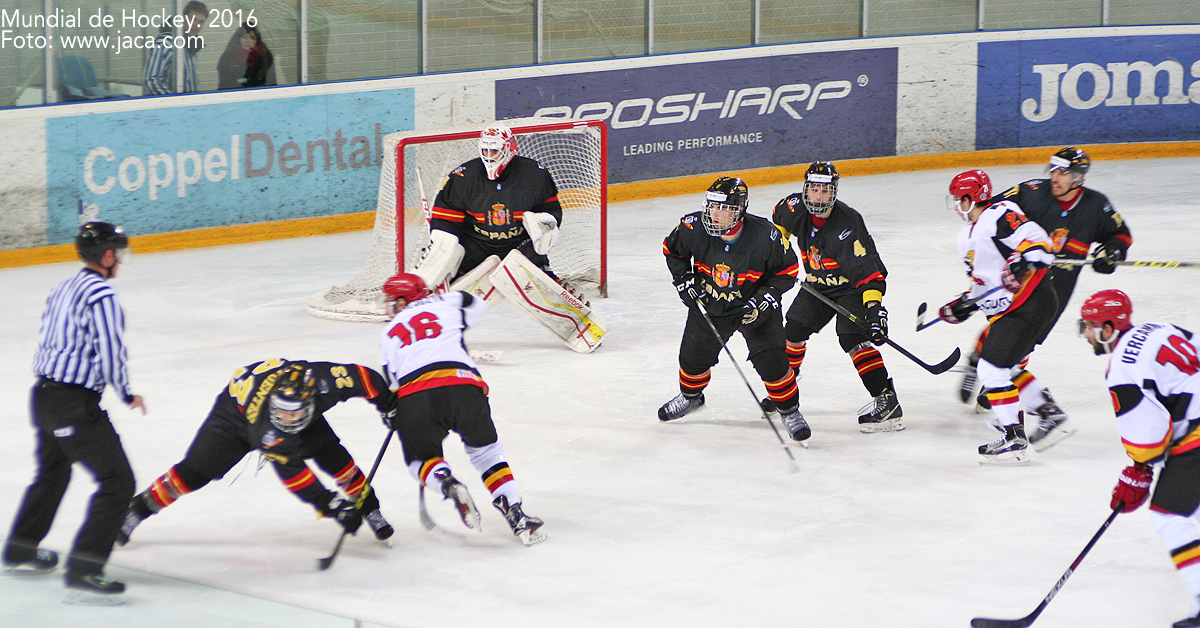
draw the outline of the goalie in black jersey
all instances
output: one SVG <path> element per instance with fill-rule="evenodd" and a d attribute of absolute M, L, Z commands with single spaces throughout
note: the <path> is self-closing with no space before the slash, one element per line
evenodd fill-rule
<path fill-rule="evenodd" d="M 867 433 L 903 430 L 902 413 L 893 384 L 877 346 L 887 339 L 887 312 L 881 301 L 886 289 L 887 272 L 860 213 L 836 198 L 840 176 L 833 163 L 817 161 L 806 172 L 803 192 L 790 195 L 776 205 L 772 219 L 782 230 L 785 238 L 796 237 L 800 260 L 806 273 L 805 279 L 821 293 L 869 324 L 870 332 L 840 316 L 835 327 L 841 348 L 850 356 L 864 386 L 874 399 L 860 411 L 858 419 L 860 430 Z M 808 337 L 818 332 L 835 316 L 835 311 L 808 292 L 801 290 L 795 297 L 786 315 L 787 354 L 791 368 L 798 373 L 805 357 Z"/>
<path fill-rule="evenodd" d="M 221 478 L 248 453 L 256 449 L 271 462 L 284 485 L 300 499 L 312 505 L 322 517 L 334 518 L 348 533 L 355 533 L 365 518 L 378 540 L 388 539 L 394 530 L 382 516 L 373 488 L 323 416 L 325 411 L 338 403 L 358 396 L 369 400 L 384 416 L 395 412 L 396 397 L 378 372 L 360 365 L 268 359 L 237 369 L 226 388 L 219 394 L 209 414 L 192 441 L 183 460 L 153 482 L 150 487 L 133 498 L 117 540 L 124 546 L 135 528 L 145 519 L 213 480 Z M 310 459 L 335 480 L 343 495 L 325 488 L 305 462 Z"/>
<path fill-rule="evenodd" d="M 791 438 L 800 442 L 812 434 L 799 411 L 795 377 L 787 362 L 780 304 L 782 295 L 795 284 L 798 268 L 796 254 L 778 228 L 766 219 L 748 214 L 748 188 L 740 178 L 720 177 L 707 189 L 704 210 L 685 215 L 664 241 L 665 260 L 679 295 L 689 310 L 679 353 L 679 382 L 681 393 L 658 409 L 661 422 L 675 420 L 704 406 L 703 391 L 710 381 L 710 370 L 717 362 L 723 345 L 734 333 L 740 330 L 749 350 L 749 359 L 766 386 L 770 399 L 780 408 Z M 722 337 L 717 338 L 697 307 L 701 302 Z"/>

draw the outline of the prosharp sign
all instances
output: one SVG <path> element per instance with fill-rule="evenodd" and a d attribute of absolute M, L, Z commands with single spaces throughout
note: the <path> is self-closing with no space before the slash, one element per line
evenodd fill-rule
<path fill-rule="evenodd" d="M 885 49 L 803 54 L 673 65 L 496 81 L 496 117 L 555 116 L 605 120 L 609 125 L 609 182 L 616 183 L 803 163 L 821 159 L 829 160 L 895 155 L 897 50 Z"/>
<path fill-rule="evenodd" d="M 978 44 L 977 150 L 1067 144 L 1200 140 L 1200 35 L 1171 35 L 999 42 Z"/>

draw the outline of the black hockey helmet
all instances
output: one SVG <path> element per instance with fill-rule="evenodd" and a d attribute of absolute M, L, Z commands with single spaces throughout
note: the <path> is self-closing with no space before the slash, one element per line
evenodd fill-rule
<path fill-rule="evenodd" d="M 1070 172 L 1076 174 L 1078 179 L 1082 180 L 1090 168 L 1090 159 L 1084 151 L 1076 147 L 1065 147 L 1056 152 L 1050 159 L 1049 170 L 1052 172 L 1056 170 L 1065 170 Z"/>
<path fill-rule="evenodd" d="M 107 250 L 112 249 L 119 250 L 128 248 L 128 238 L 121 227 L 106 222 L 92 221 L 81 225 L 75 237 L 75 242 L 78 254 L 83 261 L 91 263 L 99 263 Z"/>
<path fill-rule="evenodd" d="M 813 214 L 821 214 L 830 210 L 836 201 L 838 184 L 840 176 L 832 162 L 818 161 L 810 165 L 805 174 L 804 203 L 809 212 Z M 810 199 L 810 190 L 814 191 L 819 190 L 829 192 L 829 199 L 822 201 Z"/>
<path fill-rule="evenodd" d="M 746 214 L 748 206 L 748 187 L 741 178 L 722 176 L 709 187 L 705 195 L 705 209 L 702 215 L 702 222 L 707 232 L 713 236 L 723 236 L 738 227 Z"/>
<path fill-rule="evenodd" d="M 304 430 L 310 423 L 315 413 L 315 405 L 317 389 L 315 376 L 311 367 L 303 362 L 292 362 L 282 368 L 268 401 L 270 422 L 277 428 L 285 433 L 294 434 Z"/>

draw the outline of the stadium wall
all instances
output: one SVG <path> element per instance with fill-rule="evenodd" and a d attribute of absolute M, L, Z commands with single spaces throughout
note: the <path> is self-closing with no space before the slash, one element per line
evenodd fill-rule
<path fill-rule="evenodd" d="M 713 173 L 737 173 L 753 185 L 800 180 L 808 161 L 835 160 L 845 175 L 924 169 L 1043 162 L 1050 146 L 1083 144 L 1096 159 L 1200 155 L 1200 25 L 970 33 L 806 43 L 613 60 L 134 100 L 0 110 L 0 267 L 74 259 L 71 240 L 81 217 L 94 217 L 125 225 L 137 251 L 147 252 L 371 228 L 384 134 L 532 115 L 602 118 L 609 123 L 610 201 L 694 192 L 708 185 Z"/>

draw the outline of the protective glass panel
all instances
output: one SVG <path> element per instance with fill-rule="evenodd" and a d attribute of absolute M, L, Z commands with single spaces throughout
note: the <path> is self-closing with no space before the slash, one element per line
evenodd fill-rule
<path fill-rule="evenodd" d="M 919 34 L 963 32 L 975 31 L 977 27 L 978 0 L 870 0 L 868 7 L 869 11 L 867 35 L 872 37 Z"/>
<path fill-rule="evenodd" d="M 773 44 L 856 38 L 861 35 L 862 0 L 823 0 L 816 2 L 801 0 L 761 0 L 760 44 Z"/>
<path fill-rule="evenodd" d="M 430 72 L 444 72 L 529 65 L 535 63 L 533 2 L 529 0 L 430 0 L 428 14 L 428 68 Z"/>
<path fill-rule="evenodd" d="M 635 56 L 645 53 L 645 0 L 611 0 L 604 2 L 589 2 L 585 0 L 553 0 L 544 3 L 543 42 L 543 63 L 550 63 Z"/>
<path fill-rule="evenodd" d="M 658 54 L 740 47 L 753 45 L 751 25 L 750 3 L 743 0 L 712 0 L 708 2 L 698 2 L 694 0 L 654 0 L 654 53 Z"/>
<path fill-rule="evenodd" d="M 419 73 L 418 0 L 310 0 L 310 25 L 309 82 L 317 82 L 410 75 Z"/>

